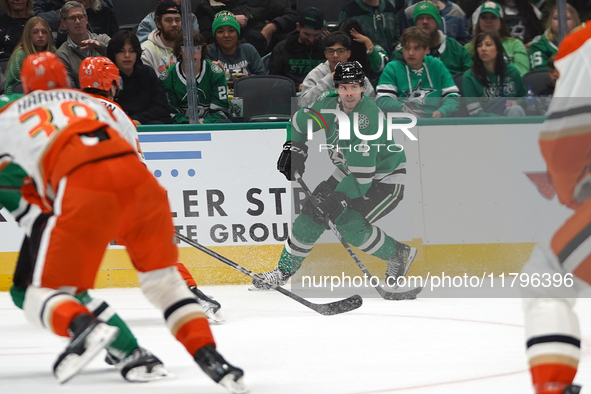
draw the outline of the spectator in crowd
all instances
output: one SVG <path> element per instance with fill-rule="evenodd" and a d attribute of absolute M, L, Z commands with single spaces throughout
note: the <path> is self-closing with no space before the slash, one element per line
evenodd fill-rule
<path fill-rule="evenodd" d="M 370 38 L 364 34 L 363 29 L 360 24 L 356 19 L 346 19 L 339 24 L 338 30 L 343 32 L 348 35 L 351 40 L 351 55 L 348 61 L 356 61 L 360 63 L 366 76 L 371 82 L 372 86 L 377 86 L 378 81 L 382 71 L 389 60 L 385 50 L 380 45 L 374 44 Z"/>
<path fill-rule="evenodd" d="M 245 42 L 239 43 L 239 38 L 241 29 L 234 15 L 228 11 L 220 11 L 216 16 L 212 25 L 216 42 L 209 47 L 208 58 L 215 64 L 224 69 L 225 72 L 232 74 L 236 73 L 242 76 L 249 75 L 265 75 L 266 71 L 260 56 L 254 47 L 250 44 Z"/>
<path fill-rule="evenodd" d="M 162 84 L 151 67 L 143 64 L 140 59 L 141 53 L 141 48 L 138 38 L 131 32 L 122 29 L 114 35 L 107 46 L 107 56 L 119 69 L 124 88 L 116 95 L 115 100 L 136 125 L 169 123 L 171 111 Z"/>
<path fill-rule="evenodd" d="M 98 35 L 88 31 L 87 26 L 87 17 L 86 10 L 82 4 L 76 1 L 68 1 L 60 10 L 61 19 L 68 32 L 66 41 L 57 49 L 56 54 L 65 65 L 69 75 L 71 86 L 79 89 L 79 80 L 78 76 L 80 64 L 84 58 L 88 57 L 105 56 L 107 47 L 110 37 L 105 34 Z"/>
<path fill-rule="evenodd" d="M 296 30 L 289 34 L 287 38 L 277 44 L 272 53 L 269 62 L 269 74 L 274 75 L 282 75 L 291 79 L 295 82 L 298 92 L 302 89 L 302 83 L 306 75 L 314 68 L 325 60 L 324 53 L 324 46 L 320 38 L 325 25 L 324 14 L 320 9 L 313 7 L 309 7 L 300 12 L 296 26 Z"/>
<path fill-rule="evenodd" d="M 214 123 L 222 120 L 227 120 L 229 116 L 229 107 L 227 85 L 223 69 L 213 64 L 207 59 L 208 45 L 204 37 L 199 32 L 193 31 L 193 48 L 183 48 L 183 36 L 179 34 L 174 45 L 174 54 L 179 61 L 170 67 L 166 77 L 163 82 L 164 89 L 167 95 L 169 103 L 173 111 L 173 123 L 188 123 L 187 111 L 188 107 L 186 77 L 186 65 L 182 57 L 192 54 L 194 59 L 198 101 L 198 113 L 199 123 Z"/>
<path fill-rule="evenodd" d="M 470 35 L 468 32 L 468 23 L 466 15 L 460 6 L 451 1 L 445 0 L 428 0 L 434 4 L 440 12 L 442 20 L 439 24 L 439 29 L 448 37 L 453 38 L 463 45 L 469 41 Z M 404 16 L 402 20 L 403 29 L 405 29 L 416 24 L 414 14 L 416 7 L 416 3 L 404 10 Z"/>
<path fill-rule="evenodd" d="M 229 11 L 233 13 L 241 28 L 242 36 L 245 40 L 256 48 L 260 56 L 263 56 L 271 51 L 277 43 L 285 39 L 290 32 L 296 28 L 297 14 L 284 4 L 280 4 L 275 0 L 198 0 L 195 12 L 198 18 L 202 33 L 210 44 L 216 40 L 212 28 L 213 21 L 216 14 L 221 11 Z"/>
<path fill-rule="evenodd" d="M 441 61 L 428 55 L 430 38 L 428 33 L 416 25 L 405 30 L 401 37 L 403 60 L 392 60 L 384 69 L 377 88 L 377 104 L 385 112 L 405 112 L 412 113 L 419 117 L 428 117 L 437 118 L 448 117 L 459 108 L 459 91 L 447 69 Z"/>
<path fill-rule="evenodd" d="M 534 37 L 543 33 L 543 26 L 541 22 L 542 13 L 528 0 L 497 0 L 500 7 L 500 15 L 511 37 L 518 38 L 524 43 L 529 43 Z M 483 5 L 480 5 L 472 15 L 471 19 L 474 35 L 477 35 L 476 29 Z"/>
<path fill-rule="evenodd" d="M 398 41 L 400 27 L 397 18 L 396 11 L 390 2 L 383 0 L 353 0 L 342 9 L 337 21 L 341 22 L 347 19 L 352 18 L 358 20 L 367 36 L 371 39 L 373 43 L 379 45 L 386 50 L 388 57 L 392 54 Z"/>
<path fill-rule="evenodd" d="M 542 70 L 546 69 L 546 65 L 548 58 L 552 55 L 557 53 L 559 41 L 558 24 L 558 12 L 555 6 L 548 21 L 547 20 L 545 33 L 534 38 L 529 48 L 531 70 Z M 580 25 L 580 22 L 578 13 L 570 4 L 566 4 L 567 16 L 567 31 L 571 31 L 575 27 Z"/>
<path fill-rule="evenodd" d="M 139 23 L 136 35 L 141 43 L 145 42 L 148 38 L 149 34 L 158 28 L 155 21 L 155 11 L 150 13 Z M 193 29 L 199 31 L 199 26 L 197 18 L 194 14 L 191 14 L 192 22 Z M 172 0 L 180 7 L 180 0 Z M 158 0 L 158 4 L 159 3 L 165 0 Z"/>
<path fill-rule="evenodd" d="M 567 4 L 572 5 L 575 10 L 579 13 L 579 17 L 581 21 L 586 21 L 591 19 L 591 2 L 588 0 L 567 0 Z M 541 19 L 544 24 L 550 19 L 553 13 L 554 8 L 557 4 L 556 0 L 544 0 L 536 3 L 537 8 L 542 11 L 542 17 Z"/>
<path fill-rule="evenodd" d="M 510 37 L 509 33 L 505 24 L 502 14 L 501 6 L 497 3 L 490 1 L 486 1 L 479 9 L 480 15 L 477 23 L 473 40 L 465 46 L 474 59 L 474 40 L 482 32 L 493 33 L 499 36 L 504 49 L 505 61 L 514 65 L 522 76 L 530 70 L 528 53 L 523 43 L 520 39 Z"/>
<path fill-rule="evenodd" d="M 180 6 L 170 0 L 166 0 L 159 3 L 155 11 L 155 21 L 158 29 L 153 31 L 149 35 L 147 40 L 141 44 L 142 52 L 141 58 L 144 64 L 150 66 L 161 80 L 165 79 L 167 75 L 168 69 L 171 65 L 175 64 L 177 60 L 173 52 L 174 43 L 179 36 L 183 37 L 181 33 L 182 24 Z"/>
<path fill-rule="evenodd" d="M 548 59 L 546 63 L 549 76 L 550 82 L 545 85 L 538 93 L 536 100 L 537 109 L 541 115 L 546 115 L 555 89 L 556 84 L 559 74 L 554 65 L 554 60 L 557 54 L 552 54 Z"/>
<path fill-rule="evenodd" d="M 300 107 L 305 107 L 312 104 L 325 92 L 330 91 L 335 89 L 334 80 L 334 72 L 337 64 L 343 62 L 347 62 L 351 54 L 350 48 L 351 44 L 351 40 L 348 35 L 341 31 L 337 31 L 330 34 L 324 39 L 325 47 L 325 56 L 327 61 L 319 65 L 310 72 L 303 81 L 302 93 L 298 98 L 298 103 Z M 369 97 L 375 97 L 375 92 L 369 80 L 366 75 L 364 87 L 364 94 Z"/>
<path fill-rule="evenodd" d="M 0 16 L 0 59 L 8 59 L 13 52 L 22 35 L 26 23 L 33 15 L 32 0 L 22 0 L 18 1 L 12 0 L 1 0 L 2 9 L 5 13 Z"/>
<path fill-rule="evenodd" d="M 48 51 L 55 52 L 51 31 L 47 22 L 42 17 L 33 17 L 26 22 L 23 34 L 8 63 L 6 70 L 5 93 L 8 94 L 13 93 L 13 87 L 20 82 L 20 71 L 24 60 L 29 54 Z"/>
<path fill-rule="evenodd" d="M 466 99 L 467 108 L 470 116 L 485 117 L 510 116 L 524 116 L 525 112 L 523 108 L 523 98 L 527 93 L 523 80 L 515 65 L 505 62 L 503 54 L 503 46 L 500 39 L 496 34 L 488 32 L 481 32 L 474 38 L 475 48 L 472 68 L 464 73 L 462 85 L 464 95 Z"/>
<path fill-rule="evenodd" d="M 437 7 L 428 1 L 422 1 L 414 6 L 414 23 L 428 33 L 430 37 L 430 55 L 442 61 L 445 66 L 452 75 L 460 74 L 469 69 L 472 63 L 472 59 L 468 51 L 454 39 L 444 34 L 438 27 L 442 21 Z M 398 59 L 402 58 L 402 48 L 400 44 L 397 48 L 394 58 Z"/>

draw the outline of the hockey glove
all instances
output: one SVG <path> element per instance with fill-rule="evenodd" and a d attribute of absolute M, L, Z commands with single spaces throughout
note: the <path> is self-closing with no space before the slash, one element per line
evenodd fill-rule
<path fill-rule="evenodd" d="M 301 177 L 305 170 L 305 161 L 308 155 L 307 154 L 308 147 L 304 143 L 288 141 L 283 146 L 283 150 L 277 162 L 277 169 L 290 181 L 296 180 L 295 179 L 294 175 L 297 171 Z"/>
<path fill-rule="evenodd" d="M 310 216 L 315 223 L 327 226 L 327 220 L 329 219 L 334 223 L 336 219 L 340 216 L 347 207 L 349 203 L 349 198 L 342 192 L 335 191 L 333 192 L 321 193 L 316 196 L 318 207 L 315 207 L 310 201 L 306 201 L 302 209 L 302 213 Z"/>

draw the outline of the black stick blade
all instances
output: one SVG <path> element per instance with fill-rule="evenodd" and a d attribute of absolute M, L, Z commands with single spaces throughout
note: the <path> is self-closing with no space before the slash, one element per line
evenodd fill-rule
<path fill-rule="evenodd" d="M 351 311 L 356 309 L 362 306 L 363 300 L 361 296 L 357 295 L 354 295 L 346 299 L 326 304 L 321 304 L 317 305 L 314 309 L 319 313 L 327 316 L 339 314 Z"/>

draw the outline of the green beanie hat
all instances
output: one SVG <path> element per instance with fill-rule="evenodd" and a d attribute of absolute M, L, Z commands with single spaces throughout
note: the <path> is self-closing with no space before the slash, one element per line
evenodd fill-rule
<path fill-rule="evenodd" d="M 415 25 L 417 20 L 420 15 L 428 15 L 432 16 L 439 26 L 441 24 L 442 20 L 440 12 L 436 5 L 428 1 L 422 1 L 417 3 L 414 9 L 413 15 Z"/>
<path fill-rule="evenodd" d="M 240 35 L 240 26 L 235 17 L 233 13 L 229 11 L 221 11 L 216 14 L 212 23 L 212 30 L 214 35 L 218 29 L 224 26 L 229 26 L 233 28 L 237 31 L 238 35 Z"/>

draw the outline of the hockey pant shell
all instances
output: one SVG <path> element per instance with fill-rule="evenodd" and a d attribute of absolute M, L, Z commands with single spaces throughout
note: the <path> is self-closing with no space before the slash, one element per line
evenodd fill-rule
<path fill-rule="evenodd" d="M 372 186 L 365 196 L 352 200 L 348 207 L 335 221 L 335 225 L 347 243 L 359 248 L 364 252 L 384 260 L 390 259 L 396 253 L 396 241 L 372 223 L 394 210 L 403 197 L 404 186 L 399 184 L 391 185 L 383 185 L 377 184 Z M 278 266 L 283 272 L 295 272 L 300 268 L 303 261 L 308 255 L 315 244 L 327 227 L 314 222 L 307 214 L 300 214 L 295 220 L 290 234 L 282 251 Z M 322 183 L 313 191 L 314 195 L 336 187 L 336 179 L 332 178 Z"/>
<path fill-rule="evenodd" d="M 173 238 L 174 231 L 166 193 L 136 156 L 129 154 L 85 164 L 60 180 L 53 203 L 53 211 L 41 233 L 32 278 L 32 285 L 27 290 L 24 305 L 25 313 L 29 320 L 39 323 L 60 335 L 67 336 L 67 329 L 72 319 L 81 313 L 90 313 L 72 294 L 93 287 L 96 275 L 107 245 L 113 239 L 126 246 L 137 271 L 144 272 L 168 267 L 177 261 L 178 254 Z"/>

